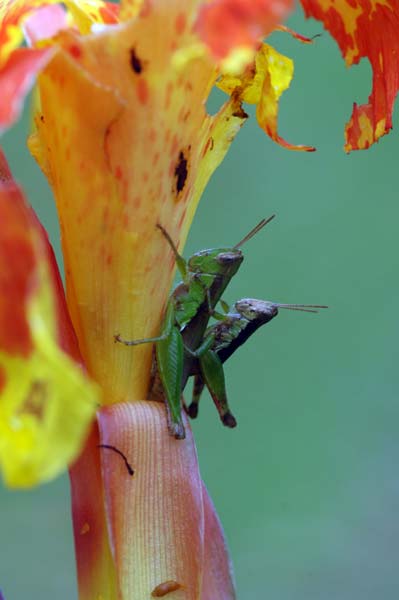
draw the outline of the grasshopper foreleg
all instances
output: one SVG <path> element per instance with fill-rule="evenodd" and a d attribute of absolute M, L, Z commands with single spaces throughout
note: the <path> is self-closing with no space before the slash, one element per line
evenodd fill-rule
<path fill-rule="evenodd" d="M 120 334 L 118 334 L 114 335 L 114 341 L 129 346 L 133 346 L 148 343 L 156 343 L 162 341 L 163 341 L 168 337 L 169 333 L 165 333 L 165 334 L 156 337 L 139 339 L 135 340 L 128 340 L 121 338 Z"/>

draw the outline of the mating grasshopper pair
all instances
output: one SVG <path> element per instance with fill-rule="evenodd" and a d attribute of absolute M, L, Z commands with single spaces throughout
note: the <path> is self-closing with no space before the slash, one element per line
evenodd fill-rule
<path fill-rule="evenodd" d="M 125 340 L 115 334 L 115 340 L 130 346 L 146 343 L 155 343 L 157 373 L 155 379 L 160 378 L 166 403 L 170 433 L 177 439 L 185 438 L 185 433 L 181 415 L 182 405 L 181 396 L 190 375 L 195 377 L 192 402 L 187 411 L 193 418 L 197 415 L 199 399 L 205 384 L 209 390 L 223 422 L 227 427 L 233 427 L 237 424 L 228 406 L 222 363 L 262 325 L 278 315 L 278 307 L 312 311 L 323 306 L 283 305 L 257 300 L 245 299 L 235 303 L 234 312 L 228 313 L 222 298 L 223 292 L 243 261 L 241 246 L 273 219 L 274 214 L 268 219 L 264 219 L 235 246 L 199 251 L 186 261 L 181 257 L 168 233 L 161 225 L 157 225 L 173 250 L 182 280 L 171 294 L 159 336 L 137 340 Z M 219 322 L 208 328 L 210 317 L 214 318 Z M 224 313 L 215 310 L 220 300 Z"/>

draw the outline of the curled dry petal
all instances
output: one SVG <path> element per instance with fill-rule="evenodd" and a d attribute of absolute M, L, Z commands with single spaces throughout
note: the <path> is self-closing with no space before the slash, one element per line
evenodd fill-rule
<path fill-rule="evenodd" d="M 399 88 L 399 3 L 395 0 L 389 0 L 382 2 L 375 0 L 357 0 L 353 2 L 342 0 L 301 0 L 307 17 L 311 16 L 323 22 L 325 27 L 337 41 L 347 65 L 357 64 L 364 56 L 369 59 L 373 72 L 372 90 L 368 103 L 360 106 L 354 104 L 352 115 L 345 129 L 345 149 L 348 151 L 367 148 L 392 129 L 392 118 L 393 104 Z"/>
<path fill-rule="evenodd" d="M 17 487 L 30 486 L 49 479 L 63 470 L 79 451 L 95 408 L 96 390 L 83 374 L 81 366 L 74 361 L 78 355 L 77 343 L 72 331 L 61 289 L 61 285 L 47 237 L 31 210 L 26 204 L 21 192 L 12 179 L 3 155 L 0 154 L 0 211 L 0 467 L 7 485 Z"/>
<path fill-rule="evenodd" d="M 281 94 L 288 88 L 292 79 L 294 68 L 292 60 L 279 53 L 267 44 L 262 44 L 256 54 L 253 63 L 246 68 L 242 74 L 236 75 L 227 73 L 223 75 L 217 84 L 220 89 L 241 101 L 257 105 L 256 114 L 259 125 L 274 141 L 291 150 L 314 151 L 313 147 L 301 145 L 294 145 L 284 140 L 278 133 L 277 123 L 278 115 L 278 105 Z"/>

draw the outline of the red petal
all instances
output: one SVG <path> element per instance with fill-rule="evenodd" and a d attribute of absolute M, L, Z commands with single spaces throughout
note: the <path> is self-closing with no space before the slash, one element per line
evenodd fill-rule
<path fill-rule="evenodd" d="M 70 471 L 72 511 L 79 592 L 81 599 L 96 598 L 116 598 L 116 574 L 108 540 L 108 535 L 105 511 L 103 483 L 101 473 L 98 425 L 94 423 L 83 452 Z"/>
<path fill-rule="evenodd" d="M 54 50 L 50 48 L 36 49 L 26 48 L 22 48 L 14 51 L 4 66 L 0 71 L 0 131 L 9 126 L 18 118 L 22 108 L 24 100 L 34 83 L 37 73 L 43 69 L 50 59 Z"/>
<path fill-rule="evenodd" d="M 205 524 L 204 545 L 205 543 L 204 554 L 203 583 L 202 587 L 201 600 L 231 600 L 236 597 L 234 585 L 234 579 L 231 562 L 229 556 L 221 524 L 218 517 L 211 499 L 204 485 L 203 486 L 203 499 Z"/>
<path fill-rule="evenodd" d="M 202 498 L 202 484 L 199 474 L 196 452 L 191 432 L 188 426 L 186 439 L 177 441 L 168 434 L 164 407 L 159 403 L 138 401 L 131 403 L 121 403 L 101 409 L 99 413 L 100 443 L 111 445 L 123 453 L 134 471 L 134 475 L 129 474 L 125 463 L 117 452 L 102 448 L 103 477 L 110 537 L 123 598 L 151 598 L 151 593 L 164 584 L 173 582 L 185 590 L 185 599 L 198 600 L 201 586 L 203 558 L 204 520 Z"/>
<path fill-rule="evenodd" d="M 301 0 L 307 17 L 311 16 L 323 22 L 325 27 L 336 40 L 348 65 L 357 64 L 363 56 L 369 58 L 373 71 L 373 88 L 367 104 L 360 106 L 354 105 L 353 113 L 345 131 L 346 140 L 345 149 L 348 151 L 367 148 L 392 128 L 392 117 L 393 105 L 399 86 L 399 4 L 393 0 L 388 0 L 383 4 L 373 0 L 353 0 L 349 2 L 330 0 L 320 2 L 316 0 Z"/>
<path fill-rule="evenodd" d="M 222 59 L 237 48 L 244 47 L 256 47 L 260 41 L 274 29 L 277 24 L 285 18 L 292 8 L 291 0 L 216 0 L 210 3 L 206 3 L 200 8 L 195 30 L 210 49 L 215 58 Z"/>
<path fill-rule="evenodd" d="M 3 183 L 12 179 L 12 175 L 4 153 L 0 146 L 0 183 Z"/>
<path fill-rule="evenodd" d="M 60 346 L 78 362 L 81 360 L 76 338 L 67 309 L 63 287 L 55 257 L 47 236 L 32 209 L 26 204 L 22 192 L 13 179 L 3 152 L 0 148 L 0 348 L 10 353 L 27 354 L 31 348 L 30 326 L 28 322 L 27 305 L 29 298 L 35 287 L 35 271 L 40 268 L 39 261 L 46 261 L 51 276 L 57 315 L 58 334 Z"/>
<path fill-rule="evenodd" d="M 11 353 L 28 354 L 31 349 L 31 336 L 26 311 L 26 302 L 34 286 L 34 280 L 32 276 L 36 266 L 36 258 L 31 236 L 31 217 L 29 209 L 25 204 L 21 194 L 17 187 L 3 182 L 0 189 L 0 348 Z"/>

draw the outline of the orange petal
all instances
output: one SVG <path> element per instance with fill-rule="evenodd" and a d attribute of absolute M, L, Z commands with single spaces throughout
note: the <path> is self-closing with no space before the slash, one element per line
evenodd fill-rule
<path fill-rule="evenodd" d="M 196 452 L 191 432 L 187 425 L 187 439 L 178 441 L 170 436 L 165 425 L 165 411 L 163 405 L 151 402 L 136 402 L 119 404 L 101 409 L 98 416 L 100 432 L 100 443 L 113 446 L 123 453 L 134 471 L 134 476 L 130 475 L 120 455 L 109 449 L 101 448 L 101 456 L 107 515 L 112 548 L 122 596 L 126 600 L 136 598 L 150 598 L 154 590 L 173 589 L 172 582 L 185 592 L 183 596 L 186 600 L 199 600 L 203 570 L 204 544 L 204 510 L 202 502 L 202 484 L 199 473 Z"/>
<path fill-rule="evenodd" d="M 347 2 L 343 0 L 301 0 L 307 17 L 311 16 L 323 22 L 325 27 L 337 41 L 347 65 L 357 64 L 364 57 L 369 58 L 373 71 L 373 88 L 368 103 L 360 106 L 354 105 L 351 118 L 345 129 L 345 150 L 366 149 L 392 128 L 392 118 L 393 104 L 399 88 L 399 4 L 391 0 L 386 2 L 359 0 L 355 2 Z"/>
<path fill-rule="evenodd" d="M 196 25 L 196 29 L 200 37 L 210 49 L 214 57 L 219 61 L 240 50 L 247 48 L 254 50 L 258 47 L 263 38 L 270 34 L 277 24 L 286 18 L 293 7 L 291 0 L 214 0 L 213 2 L 205 3 L 200 7 Z"/>
<path fill-rule="evenodd" d="M 152 354 L 149 344 L 132 349 L 113 342 L 116 333 L 130 339 L 157 335 L 174 270 L 174 256 L 156 225 L 161 222 L 181 249 L 200 196 L 210 176 L 223 159 L 228 148 L 246 118 L 236 99 L 229 99 L 217 115 L 207 115 L 204 105 L 216 76 L 214 65 L 205 56 L 176 67 L 173 60 L 180 44 L 185 47 L 192 42 L 193 36 L 182 18 L 183 10 L 176 10 L 175 5 L 166 11 L 150 14 L 99 34 L 83 37 L 74 32 L 63 32 L 58 37 L 60 50 L 39 78 L 41 112 L 36 119 L 38 133 L 30 139 L 30 147 L 53 186 L 61 223 L 67 283 L 68 303 L 86 364 L 104 390 L 104 398 L 109 402 L 146 398 Z"/>

